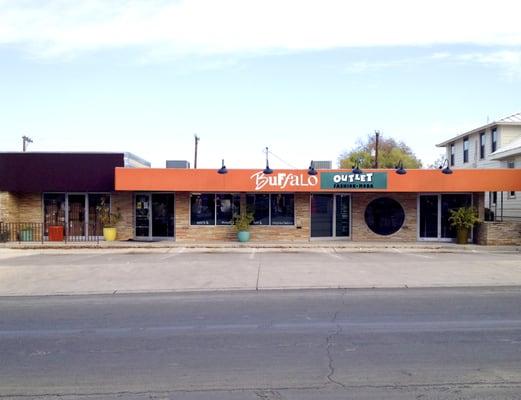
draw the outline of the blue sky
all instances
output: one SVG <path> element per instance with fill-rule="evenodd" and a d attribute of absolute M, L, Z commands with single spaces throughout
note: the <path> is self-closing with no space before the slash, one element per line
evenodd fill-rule
<path fill-rule="evenodd" d="M 199 167 L 218 168 L 222 157 L 229 168 L 254 168 L 264 166 L 263 147 L 270 146 L 272 167 L 307 167 L 311 159 L 337 160 L 340 153 L 353 147 L 358 139 L 380 129 L 383 135 L 405 141 L 427 165 L 442 152 L 433 145 L 459 133 L 521 110 L 521 26 L 516 19 L 521 7 L 511 0 L 493 3 L 460 1 L 457 6 L 445 1 L 429 3 L 398 0 L 390 7 L 389 2 L 309 1 L 200 0 L 186 1 L 10 1 L 0 0 L 0 151 L 20 151 L 22 134 L 34 138 L 30 151 L 131 151 L 163 168 L 165 159 L 187 159 L 193 163 L 193 133 L 200 135 Z"/>

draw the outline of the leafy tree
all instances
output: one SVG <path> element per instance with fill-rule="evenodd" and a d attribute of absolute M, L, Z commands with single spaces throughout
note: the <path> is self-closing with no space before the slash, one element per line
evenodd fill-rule
<path fill-rule="evenodd" d="M 422 163 L 415 155 L 409 146 L 402 142 L 398 142 L 392 138 L 384 138 L 381 134 L 379 138 L 378 155 L 378 160 L 379 168 L 395 168 L 401 160 L 405 168 L 422 168 Z M 357 160 L 360 160 L 360 168 L 370 168 L 374 167 L 374 157 L 375 141 L 374 135 L 368 135 L 367 140 L 359 139 L 354 148 L 348 151 L 344 151 L 339 157 L 339 167 L 345 169 L 350 169 L 355 165 Z"/>

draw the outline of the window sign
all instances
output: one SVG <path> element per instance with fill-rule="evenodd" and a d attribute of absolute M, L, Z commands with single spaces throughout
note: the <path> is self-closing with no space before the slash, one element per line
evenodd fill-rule
<path fill-rule="evenodd" d="M 231 225 L 233 220 L 234 215 L 240 214 L 240 196 L 231 194 L 216 194 L 215 200 L 216 208 L 216 225 Z"/>
<path fill-rule="evenodd" d="M 347 172 L 324 172 L 320 174 L 321 178 L 320 185 L 321 189 L 387 189 L 387 172 L 373 172 L 358 174 Z"/>
<path fill-rule="evenodd" d="M 215 194 L 191 194 L 191 225 L 215 225 Z"/>

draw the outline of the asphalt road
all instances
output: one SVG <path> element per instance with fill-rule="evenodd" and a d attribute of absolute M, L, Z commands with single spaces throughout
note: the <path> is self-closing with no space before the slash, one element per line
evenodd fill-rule
<path fill-rule="evenodd" d="M 481 289 L 399 289 L 177 294 L 0 298 L 0 398 L 27 399 L 228 399 L 517 399 L 521 398 L 521 288 Z"/>

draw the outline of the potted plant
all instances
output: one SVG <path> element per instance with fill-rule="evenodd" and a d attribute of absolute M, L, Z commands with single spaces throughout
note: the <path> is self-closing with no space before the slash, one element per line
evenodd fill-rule
<path fill-rule="evenodd" d="M 103 236 L 106 241 L 115 241 L 117 234 L 116 225 L 122 218 L 119 207 L 116 212 L 117 213 L 112 213 L 109 206 L 102 202 L 96 209 L 98 213 L 98 217 L 101 225 L 103 228 Z"/>
<path fill-rule="evenodd" d="M 449 210 L 450 215 L 449 217 L 449 221 L 452 227 L 456 228 L 457 232 L 457 244 L 466 244 L 468 241 L 470 231 L 476 224 L 480 222 L 477 210 L 473 207 L 463 207 L 453 210 Z"/>
<path fill-rule="evenodd" d="M 249 232 L 251 224 L 254 219 L 253 213 L 247 212 L 242 214 L 234 216 L 233 220 L 233 224 L 237 232 L 237 237 L 240 242 L 246 242 L 250 240 L 250 232 Z"/>

